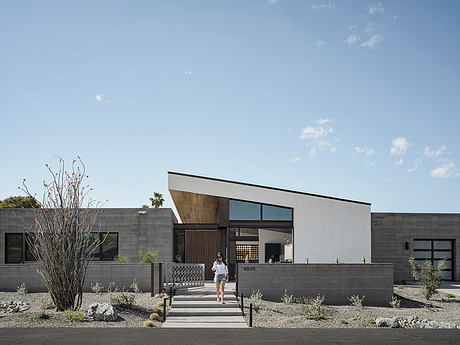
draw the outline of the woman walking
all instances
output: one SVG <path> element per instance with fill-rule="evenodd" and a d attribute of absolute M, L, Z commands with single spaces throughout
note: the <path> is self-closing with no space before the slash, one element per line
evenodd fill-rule
<path fill-rule="evenodd" d="M 228 270 L 227 265 L 223 256 L 222 252 L 219 252 L 216 257 L 216 260 L 213 265 L 212 270 L 215 274 L 214 281 L 216 285 L 217 302 L 224 304 L 224 293 L 225 283 L 228 282 Z"/>

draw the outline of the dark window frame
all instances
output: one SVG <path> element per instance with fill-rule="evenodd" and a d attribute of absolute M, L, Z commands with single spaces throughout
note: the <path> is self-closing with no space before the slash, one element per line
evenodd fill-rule
<path fill-rule="evenodd" d="M 446 261 L 451 261 L 451 268 L 441 270 L 444 271 L 451 272 L 451 279 L 444 279 L 442 280 L 452 281 L 454 280 L 455 266 L 455 262 L 454 258 L 455 254 L 455 240 L 451 239 L 441 239 L 437 238 L 433 239 L 420 238 L 413 239 L 413 242 L 418 241 L 431 241 L 431 249 L 417 249 L 413 248 L 414 255 L 414 259 L 417 260 L 424 261 L 429 260 L 433 266 L 435 260 L 442 260 L 442 258 L 435 258 L 434 255 L 435 252 L 451 252 L 451 258 L 446 258 Z M 436 241 L 451 242 L 451 249 L 434 249 L 434 242 Z M 431 258 L 417 258 L 416 255 L 417 252 L 431 252 Z"/>
<path fill-rule="evenodd" d="M 5 264 L 13 264 L 24 263 L 24 233 L 20 232 L 11 232 L 9 233 L 5 233 Z M 22 242 L 21 249 L 21 261 L 19 262 L 8 262 L 8 238 L 7 240 L 8 235 L 14 235 L 16 236 L 20 235 L 21 237 L 21 244 Z"/>
<path fill-rule="evenodd" d="M 230 200 L 229 198 L 229 221 L 250 221 L 261 222 L 268 221 L 266 222 L 275 221 L 283 221 L 292 222 L 294 218 L 294 209 L 290 207 L 283 206 L 272 204 L 256 202 L 238 199 L 231 198 Z M 261 218 L 252 220 L 238 219 L 234 219 L 230 218 L 230 203 L 233 201 L 242 202 L 254 204 L 259 206 L 260 210 L 260 217 Z M 272 219 L 268 220 L 264 220 L 263 211 L 263 206 L 269 206 L 276 207 L 278 208 L 291 210 L 291 219 L 289 220 L 276 220 Z"/>
<path fill-rule="evenodd" d="M 99 255 L 97 256 L 93 256 L 92 261 L 112 261 L 116 258 L 115 257 L 119 255 L 119 232 L 90 232 L 90 236 L 92 234 L 98 234 L 99 236 L 99 244 L 97 248 L 93 253 Z M 112 258 L 103 258 L 102 250 L 103 242 L 102 244 L 103 239 L 106 234 L 110 235 L 115 234 L 116 234 L 116 250 L 117 254 Z"/>

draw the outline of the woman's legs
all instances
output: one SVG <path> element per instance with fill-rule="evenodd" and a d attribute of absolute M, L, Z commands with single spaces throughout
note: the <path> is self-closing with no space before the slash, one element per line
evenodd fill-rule
<path fill-rule="evenodd" d="M 219 285 L 221 285 L 221 302 L 224 303 L 224 294 L 225 282 L 223 282 Z"/>
<path fill-rule="evenodd" d="M 219 298 L 220 288 L 221 283 L 220 282 L 216 282 L 216 288 L 217 302 L 219 302 Z"/>

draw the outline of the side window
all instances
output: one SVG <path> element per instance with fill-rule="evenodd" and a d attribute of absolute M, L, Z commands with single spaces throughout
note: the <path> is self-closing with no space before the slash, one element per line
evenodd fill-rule
<path fill-rule="evenodd" d="M 5 236 L 5 246 L 6 250 L 5 261 L 7 263 L 23 263 L 23 233 L 6 233 Z"/>

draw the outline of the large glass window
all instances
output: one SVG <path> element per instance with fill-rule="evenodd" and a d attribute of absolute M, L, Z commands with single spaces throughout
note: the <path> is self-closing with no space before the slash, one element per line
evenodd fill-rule
<path fill-rule="evenodd" d="M 25 261 L 36 261 L 35 257 L 33 256 L 29 242 L 29 241 L 33 243 L 34 235 L 32 234 L 27 233 L 26 235 L 26 239 L 24 244 L 25 246 Z"/>
<path fill-rule="evenodd" d="M 269 205 L 263 205 L 262 208 L 262 215 L 263 219 L 261 220 L 281 220 L 292 221 L 292 210 L 291 208 L 287 208 Z"/>
<path fill-rule="evenodd" d="M 118 233 L 98 233 L 92 232 L 94 233 L 90 233 L 90 237 L 89 242 L 91 244 L 97 241 L 100 243 L 95 250 L 93 259 L 98 260 L 110 261 L 114 259 L 118 254 Z"/>
<path fill-rule="evenodd" d="M 261 209 L 260 204 L 249 202 L 233 200 L 229 200 L 229 220 L 261 220 Z"/>
<path fill-rule="evenodd" d="M 6 233 L 5 236 L 6 251 L 5 262 L 8 263 L 19 263 L 23 262 L 23 233 Z"/>
<path fill-rule="evenodd" d="M 453 280 L 453 263 L 452 259 L 453 255 L 453 240 L 414 240 L 414 255 L 416 260 L 420 265 L 424 265 L 426 261 L 430 261 L 433 265 L 437 266 L 443 257 L 446 259 L 446 263 L 445 267 L 443 271 L 443 279 L 448 280 Z"/>

